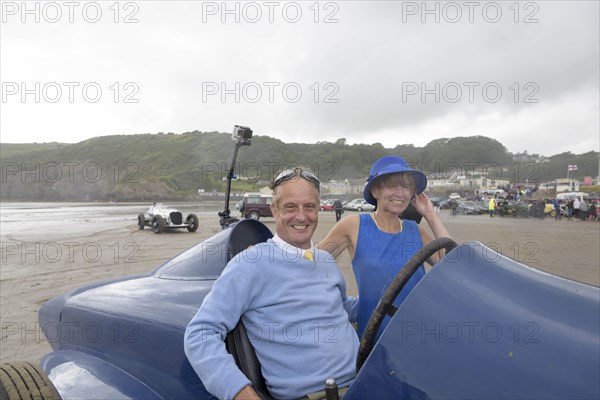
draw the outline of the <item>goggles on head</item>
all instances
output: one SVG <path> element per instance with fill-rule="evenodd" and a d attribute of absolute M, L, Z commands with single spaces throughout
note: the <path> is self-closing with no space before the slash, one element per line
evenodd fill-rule
<path fill-rule="evenodd" d="M 304 170 L 300 168 L 294 168 L 292 169 L 286 169 L 279 173 L 273 182 L 272 188 L 273 189 L 279 185 L 283 182 L 291 179 L 297 176 L 299 176 L 306 180 L 315 185 L 318 191 L 320 191 L 320 182 L 317 176 L 312 172 L 308 170 Z"/>

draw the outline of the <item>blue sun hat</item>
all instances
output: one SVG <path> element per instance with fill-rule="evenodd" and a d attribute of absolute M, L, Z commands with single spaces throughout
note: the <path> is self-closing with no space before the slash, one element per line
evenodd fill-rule
<path fill-rule="evenodd" d="M 377 200 L 371 195 L 371 189 L 373 182 L 382 176 L 402 172 L 407 172 L 412 173 L 416 187 L 416 194 L 422 193 L 425 189 L 427 185 L 427 177 L 421 172 L 411 168 L 401 156 L 384 156 L 378 160 L 372 165 L 368 179 L 364 191 L 364 197 L 367 202 L 373 205 L 377 205 Z"/>

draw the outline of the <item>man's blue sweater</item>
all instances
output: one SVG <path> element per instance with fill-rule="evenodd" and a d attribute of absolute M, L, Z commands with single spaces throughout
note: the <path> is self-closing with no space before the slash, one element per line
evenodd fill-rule
<path fill-rule="evenodd" d="M 273 239 L 241 252 L 228 264 L 186 329 L 185 338 L 185 353 L 208 391 L 221 399 L 231 399 L 250 382 L 237 367 L 232 357 L 225 349 L 224 340 L 228 332 L 233 329 L 241 317 L 256 351 L 269 390 L 274 397 L 284 399 L 298 398 L 310 393 L 323 390 L 326 378 L 335 378 L 340 387 L 348 386 L 354 378 L 358 344 L 358 336 L 349 321 L 357 321 L 357 299 L 346 295 L 345 281 L 335 261 L 327 252 L 315 250 L 314 262 L 304 259 L 300 250 L 290 245 L 279 245 Z"/>

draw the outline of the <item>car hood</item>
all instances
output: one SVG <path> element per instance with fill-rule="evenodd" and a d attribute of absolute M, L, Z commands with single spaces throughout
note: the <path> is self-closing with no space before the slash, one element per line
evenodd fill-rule
<path fill-rule="evenodd" d="M 160 388 L 169 387 L 172 392 L 187 392 L 186 386 L 197 384 L 197 378 L 185 355 L 182 343 L 186 326 L 197 311 L 204 298 L 211 288 L 214 280 L 179 280 L 163 279 L 150 275 L 145 275 L 86 287 L 45 302 L 39 314 L 40 325 L 54 351 L 74 350 L 92 355 L 113 364 L 152 387 L 152 381 L 160 382 Z"/>
<path fill-rule="evenodd" d="M 182 280 L 161 279 L 152 275 L 143 275 L 116 281 L 108 284 L 100 284 L 82 288 L 57 298 L 62 300 L 65 307 L 62 311 L 63 317 L 69 314 L 70 310 L 84 309 L 93 312 L 116 316 L 126 316 L 135 320 L 161 323 L 176 326 L 180 326 L 187 323 L 196 312 L 204 297 L 210 290 L 214 281 L 209 279 L 188 281 Z"/>
<path fill-rule="evenodd" d="M 179 210 L 170 208 L 168 208 L 166 209 L 155 210 L 154 212 L 154 215 L 158 214 L 163 215 L 168 215 L 173 212 L 180 212 Z"/>

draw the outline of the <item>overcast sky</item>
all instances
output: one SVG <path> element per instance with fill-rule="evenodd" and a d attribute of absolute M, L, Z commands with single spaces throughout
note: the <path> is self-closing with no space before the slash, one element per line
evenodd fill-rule
<path fill-rule="evenodd" d="M 313 143 L 347 138 L 348 143 L 380 143 L 387 147 L 410 143 L 420 147 L 439 137 L 483 135 L 497 139 L 510 150 L 551 155 L 566 151 L 581 153 L 600 148 L 599 59 L 599 1 L 397 2 L 348 1 L 250 2 L 148 1 L 120 2 L 109 1 L 39 2 L 3 1 L 0 50 L 2 91 L 0 125 L 1 143 L 74 142 L 103 135 L 193 131 L 231 131 L 234 124 L 249 125 L 257 135 L 268 135 L 289 142 Z"/>

